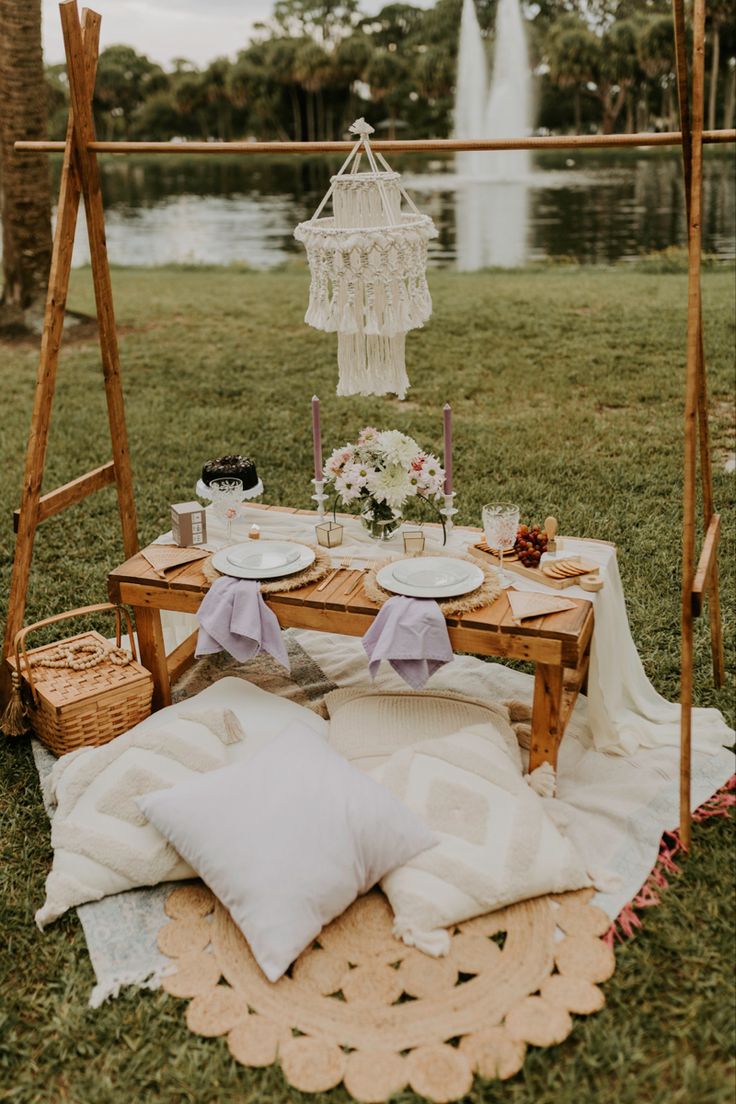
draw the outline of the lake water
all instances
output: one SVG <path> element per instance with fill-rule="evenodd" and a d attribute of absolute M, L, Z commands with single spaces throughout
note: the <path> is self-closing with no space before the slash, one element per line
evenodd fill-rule
<path fill-rule="evenodd" d="M 648 151 L 587 151 L 538 154 L 532 175 L 521 181 L 497 182 L 460 179 L 454 175 L 452 161 L 405 156 L 394 161 L 419 207 L 434 218 L 440 237 L 430 244 L 430 264 L 471 270 L 491 265 L 515 267 L 530 261 L 567 257 L 584 264 L 629 261 L 647 253 L 686 243 L 681 165 L 678 152 Z M 303 252 L 292 236 L 295 224 L 311 216 L 339 164 L 316 158 L 159 155 L 145 158 L 110 157 L 101 159 L 110 262 L 120 265 L 155 265 L 167 263 L 244 264 L 267 269 Z M 705 150 L 703 249 L 726 262 L 736 254 L 736 183 L 732 150 Z M 78 266 L 89 262 L 84 223 L 81 219 L 73 261 Z"/>

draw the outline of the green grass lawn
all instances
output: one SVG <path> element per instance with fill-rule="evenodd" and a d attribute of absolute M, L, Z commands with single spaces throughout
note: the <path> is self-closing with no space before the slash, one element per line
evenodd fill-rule
<path fill-rule="evenodd" d="M 667 697 L 677 696 L 682 442 L 686 276 L 644 261 L 639 267 L 598 270 L 572 267 L 470 275 L 432 273 L 435 312 L 428 327 L 408 338 L 409 400 L 335 398 L 335 339 L 303 326 L 308 277 L 300 264 L 266 275 L 226 269 L 121 270 L 113 272 L 141 541 L 167 528 L 168 503 L 190 498 L 202 460 L 226 451 L 244 451 L 256 457 L 269 502 L 308 506 L 311 474 L 310 397 L 321 395 L 325 449 L 350 439 L 364 423 L 401 428 L 435 450 L 441 448 L 442 404 L 450 400 L 454 410 L 459 521 L 478 524 L 482 502 L 499 496 L 521 502 L 525 520 L 557 515 L 563 531 L 617 542 L 632 629 L 649 677 Z M 79 922 L 73 912 L 41 935 L 32 923 L 50 860 L 49 834 L 27 742 L 0 741 L 0 1101 L 88 1104 L 135 1101 L 204 1104 L 290 1104 L 314 1099 L 287 1087 L 278 1070 L 246 1071 L 232 1060 L 223 1041 L 198 1038 L 184 1028 L 184 1003 L 161 994 L 131 991 L 93 1013 L 86 1004 L 93 979 Z M 569 1040 L 548 1052 L 531 1050 L 521 1075 L 502 1085 L 479 1083 L 466 1100 L 477 1104 L 732 1104 L 734 1079 L 732 823 L 720 820 L 695 829 L 693 854 L 657 909 L 648 910 L 641 935 L 618 951 L 618 972 L 606 986 L 607 1008 L 589 1019 L 578 1018 Z M 704 275 L 704 318 L 715 458 L 715 494 L 726 524 L 720 571 L 730 685 L 719 693 L 712 688 L 706 618 L 696 625 L 695 702 L 720 707 L 733 722 L 734 619 L 733 478 L 724 472 L 724 460 L 733 447 L 734 272 L 720 269 Z M 122 559 L 113 491 L 108 489 L 43 525 L 37 540 L 27 620 L 106 598 L 105 572 Z M 110 458 L 97 344 L 87 331 L 64 343 L 44 489 L 50 489 Z M 0 345 L 3 414 L 0 432 L 0 571 L 6 596 L 12 555 L 11 509 L 18 503 L 38 354 L 35 345 Z M 75 273 L 70 306 L 91 312 L 93 301 L 88 272 Z M 342 1104 L 350 1098 L 341 1088 L 318 1099 L 323 1104 Z M 417 1104 L 420 1098 L 405 1092 L 396 1101 Z"/>

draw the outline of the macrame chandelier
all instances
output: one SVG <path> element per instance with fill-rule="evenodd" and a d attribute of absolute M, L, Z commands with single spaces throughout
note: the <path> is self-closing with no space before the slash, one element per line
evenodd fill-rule
<path fill-rule="evenodd" d="M 349 128 L 358 139 L 312 218 L 296 227 L 293 235 L 306 246 L 311 276 L 310 299 L 304 322 L 319 330 L 338 333 L 338 395 L 381 395 L 393 392 L 403 399 L 409 384 L 405 366 L 405 336 L 409 330 L 421 327 L 431 314 L 432 304 L 426 278 L 427 242 L 438 234 L 431 218 L 420 213 L 401 185 L 399 173 L 392 171 L 380 153 L 374 154 L 368 137 L 374 130 L 362 117 Z M 319 217 L 331 197 L 334 217 Z M 364 151 L 369 171 L 357 171 Z M 411 211 L 401 212 L 402 198 Z"/>

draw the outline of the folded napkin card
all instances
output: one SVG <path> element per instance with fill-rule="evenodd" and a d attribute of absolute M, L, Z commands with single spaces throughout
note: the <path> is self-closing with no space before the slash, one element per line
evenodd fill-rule
<path fill-rule="evenodd" d="M 246 662 L 265 650 L 288 670 L 290 665 L 278 620 L 261 595 L 259 582 L 223 576 L 214 582 L 202 602 L 197 615 L 200 627 L 195 655 L 199 657 L 225 650 L 240 662 Z"/>
<path fill-rule="evenodd" d="M 514 620 L 521 621 L 525 619 L 538 617 L 575 608 L 575 603 L 567 599 L 541 593 L 508 590 L 507 595 Z"/>
<path fill-rule="evenodd" d="M 435 600 L 395 596 L 385 602 L 363 639 L 363 645 L 369 659 L 369 668 L 372 678 L 376 677 L 381 660 L 387 660 L 399 676 L 415 690 L 421 689 L 434 672 L 454 658 L 444 616 Z"/>
<path fill-rule="evenodd" d="M 208 557 L 209 553 L 206 549 L 198 548 L 179 547 L 174 545 L 160 544 L 154 544 L 142 550 L 142 554 L 151 566 L 159 575 L 164 576 L 165 572 L 188 563 Z"/>

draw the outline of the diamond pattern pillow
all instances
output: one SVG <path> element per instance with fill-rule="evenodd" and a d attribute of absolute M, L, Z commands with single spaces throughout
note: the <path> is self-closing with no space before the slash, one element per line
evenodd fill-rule
<path fill-rule="evenodd" d="M 562 836 L 545 811 L 542 800 L 523 779 L 520 770 L 491 725 L 475 725 L 443 738 L 423 741 L 398 752 L 371 773 L 399 797 L 438 835 L 440 843 L 387 875 L 380 883 L 394 910 L 396 934 L 430 954 L 448 953 L 449 937 L 444 929 L 465 920 L 541 894 L 577 889 L 592 884 L 574 846 Z"/>

